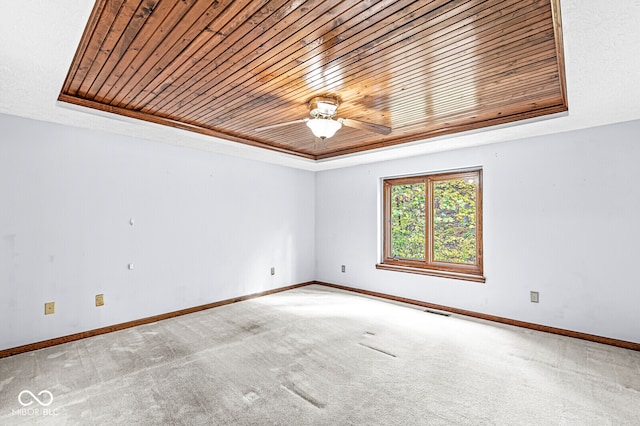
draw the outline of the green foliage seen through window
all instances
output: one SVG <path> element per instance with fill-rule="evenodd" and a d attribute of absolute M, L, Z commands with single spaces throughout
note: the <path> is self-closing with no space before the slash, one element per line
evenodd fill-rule
<path fill-rule="evenodd" d="M 391 200 L 392 205 L 391 220 L 391 234 L 392 239 L 391 246 L 391 252 L 393 257 L 400 258 L 425 260 L 425 183 L 417 183 L 415 184 L 408 184 L 396 185 L 392 187 Z"/>
<path fill-rule="evenodd" d="M 476 264 L 476 212 L 477 182 L 473 179 L 452 179 L 433 182 L 433 261 L 469 264 Z M 426 222 L 426 183 L 422 183 L 400 184 L 391 187 L 391 256 L 398 259 L 425 260 Z"/>
<path fill-rule="evenodd" d="M 435 261 L 439 261 L 456 263 L 475 264 L 476 260 L 476 196 L 477 192 L 475 180 L 455 179 L 456 180 L 436 181 L 433 185 L 433 255 Z"/>

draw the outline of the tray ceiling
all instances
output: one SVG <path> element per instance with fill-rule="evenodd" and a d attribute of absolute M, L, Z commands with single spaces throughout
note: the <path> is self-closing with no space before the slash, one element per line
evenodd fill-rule
<path fill-rule="evenodd" d="M 550 114 L 567 110 L 559 5 L 557 0 L 383 1 L 324 1 L 97 0 L 60 95 L 62 101 L 314 159 L 322 159 Z M 335 136 L 321 141 L 302 122 L 259 132 L 256 128 L 309 117 L 308 100 L 319 95 L 336 95 L 341 101 L 337 116 L 392 127 L 388 136 L 350 127 L 342 127 Z"/>

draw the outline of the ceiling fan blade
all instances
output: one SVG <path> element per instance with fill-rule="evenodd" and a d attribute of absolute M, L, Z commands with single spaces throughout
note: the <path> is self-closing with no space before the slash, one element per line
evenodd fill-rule
<path fill-rule="evenodd" d="M 262 131 L 280 127 L 282 127 L 298 123 L 301 123 L 309 121 L 308 117 L 303 119 L 300 119 L 286 122 L 269 125 L 256 128 L 254 131 Z"/>
<path fill-rule="evenodd" d="M 340 120 L 345 126 L 367 131 L 376 133 L 386 135 L 390 133 L 392 129 L 389 127 L 383 125 L 366 122 L 360 121 L 359 120 L 342 118 Z"/>

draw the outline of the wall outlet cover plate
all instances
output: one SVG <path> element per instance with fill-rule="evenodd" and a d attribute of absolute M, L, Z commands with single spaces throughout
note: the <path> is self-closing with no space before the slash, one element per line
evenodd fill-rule
<path fill-rule="evenodd" d="M 530 294 L 530 299 L 532 303 L 539 303 L 539 292 L 535 291 L 531 291 Z"/>

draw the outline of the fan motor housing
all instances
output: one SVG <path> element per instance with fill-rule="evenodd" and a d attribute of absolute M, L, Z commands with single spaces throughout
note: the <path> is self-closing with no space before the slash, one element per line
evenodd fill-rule
<path fill-rule="evenodd" d="M 336 114 L 338 106 L 340 105 L 340 101 L 337 97 L 329 96 L 317 96 L 310 99 L 308 103 L 311 116 L 314 117 L 332 117 Z"/>

